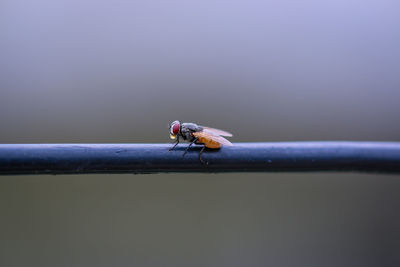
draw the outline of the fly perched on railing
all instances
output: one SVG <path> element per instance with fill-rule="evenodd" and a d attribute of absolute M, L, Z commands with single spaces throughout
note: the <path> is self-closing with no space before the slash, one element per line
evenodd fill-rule
<path fill-rule="evenodd" d="M 231 133 L 221 130 L 209 127 L 198 125 L 194 123 L 180 123 L 180 121 L 175 121 L 170 124 L 169 130 L 170 132 L 170 138 L 176 140 L 176 141 L 173 147 L 168 150 L 172 151 L 178 144 L 180 140 L 180 136 L 184 140 L 190 143 L 183 154 L 182 156 L 183 158 L 193 144 L 204 145 L 199 154 L 199 158 L 202 163 L 207 163 L 202 160 L 202 154 L 205 148 L 218 149 L 222 147 L 222 145 L 230 146 L 234 145 L 222 136 L 232 137 Z"/>

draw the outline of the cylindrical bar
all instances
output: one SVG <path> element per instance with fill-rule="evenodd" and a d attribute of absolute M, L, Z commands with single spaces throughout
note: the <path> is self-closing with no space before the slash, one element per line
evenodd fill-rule
<path fill-rule="evenodd" d="M 295 172 L 312 171 L 351 171 L 400 173 L 400 142 L 272 142 L 270 143 L 236 143 L 231 147 L 223 147 L 218 150 L 205 149 L 202 157 L 206 164 L 202 163 L 199 159 L 200 146 L 193 146 L 186 155 L 181 157 L 188 144 L 180 144 L 172 151 L 168 151 L 172 144 L 0 144 L 0 175 L 33 174 L 72 174 L 95 173 L 136 173 L 183 172 Z"/>

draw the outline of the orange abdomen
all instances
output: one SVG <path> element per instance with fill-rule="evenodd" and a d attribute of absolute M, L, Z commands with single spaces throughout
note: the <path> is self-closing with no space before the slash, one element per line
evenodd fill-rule
<path fill-rule="evenodd" d="M 204 137 L 199 137 L 198 140 L 198 142 L 202 143 L 208 148 L 215 148 L 213 149 L 221 148 L 222 144 L 220 144 L 220 143 L 209 139 Z"/>

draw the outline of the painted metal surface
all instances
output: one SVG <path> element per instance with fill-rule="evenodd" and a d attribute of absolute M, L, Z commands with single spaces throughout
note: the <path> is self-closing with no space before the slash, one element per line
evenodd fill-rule
<path fill-rule="evenodd" d="M 188 144 L 177 146 L 175 150 L 168 151 L 172 144 L 0 144 L 0 175 L 31 174 L 71 174 L 94 173 L 147 173 L 170 172 L 290 172 L 317 171 L 351 171 L 400 173 L 400 142 L 275 142 L 273 143 L 236 143 L 231 147 L 223 147 L 219 150 L 205 150 L 203 157 L 209 164 L 202 164 L 199 160 L 198 154 L 201 147 L 193 146 L 183 159 L 182 155 Z"/>

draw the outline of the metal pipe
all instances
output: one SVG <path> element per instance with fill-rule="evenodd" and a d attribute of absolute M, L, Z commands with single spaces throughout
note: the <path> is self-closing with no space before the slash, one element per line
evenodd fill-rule
<path fill-rule="evenodd" d="M 148 173 L 171 172 L 287 172 L 319 171 L 350 171 L 400 173 L 400 142 L 276 142 L 274 143 L 236 143 L 231 147 L 224 147 L 219 150 L 204 150 L 203 159 L 209 164 L 204 164 L 199 161 L 199 153 L 201 146 L 195 146 L 182 158 L 183 153 L 187 145 L 179 145 L 172 151 L 168 151 L 171 146 L 170 144 L 0 144 L 0 175 L 33 174 L 72 174 L 95 173 Z"/>

